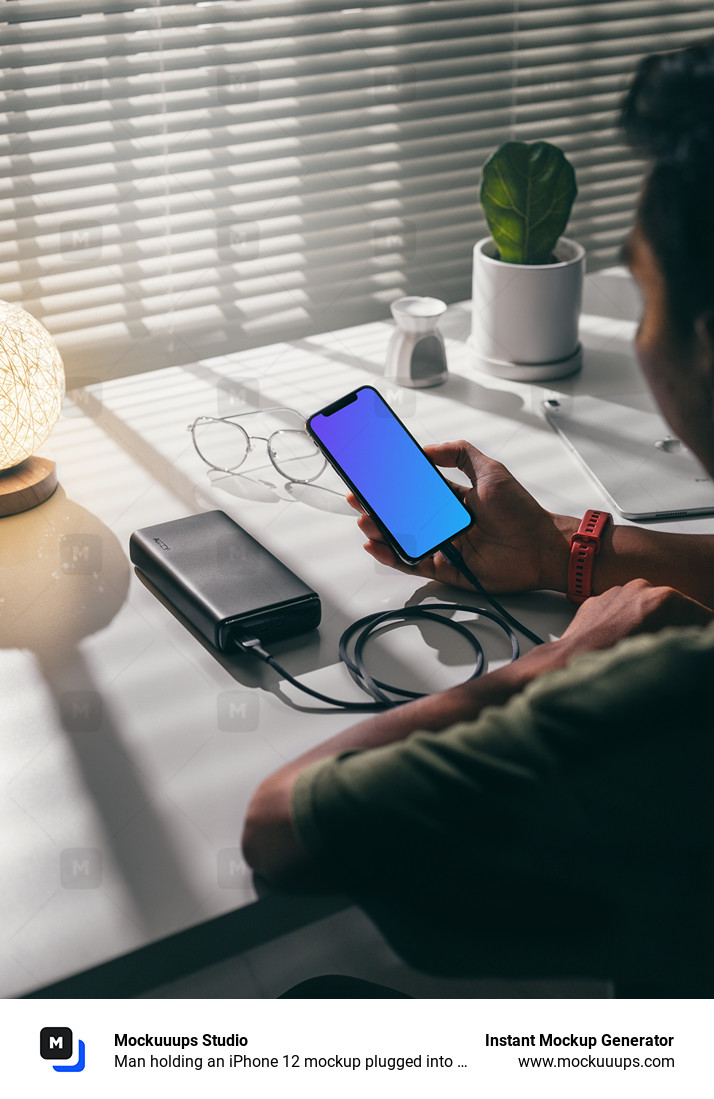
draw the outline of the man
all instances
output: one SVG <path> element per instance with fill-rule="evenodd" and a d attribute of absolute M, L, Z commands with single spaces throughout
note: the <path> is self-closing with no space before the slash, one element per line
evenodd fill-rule
<path fill-rule="evenodd" d="M 710 995 L 714 978 L 714 947 L 709 929 L 714 915 L 714 813 L 711 807 L 714 758 L 714 539 L 609 525 L 594 565 L 591 590 L 563 637 L 482 678 L 367 720 L 289 764 L 262 783 L 252 799 L 244 836 L 246 859 L 259 874 L 288 889 L 340 888 L 365 907 L 400 952 L 418 965 L 453 975 L 502 971 L 516 950 L 520 972 L 600 972 L 616 976 L 621 992 L 666 995 Z M 625 258 L 642 292 L 644 310 L 634 345 L 645 375 L 667 421 L 714 478 L 714 220 L 710 192 L 714 154 L 714 46 L 702 45 L 645 60 L 622 109 L 626 133 L 651 159 Z M 455 544 L 474 573 L 491 590 L 566 589 L 571 538 L 580 519 L 548 514 L 503 468 L 463 441 L 430 448 L 436 465 L 463 469 L 473 485 L 463 496 L 475 523 Z M 438 553 L 408 572 L 464 586 L 454 568 Z M 376 560 L 403 569 L 365 515 L 358 520 Z"/>

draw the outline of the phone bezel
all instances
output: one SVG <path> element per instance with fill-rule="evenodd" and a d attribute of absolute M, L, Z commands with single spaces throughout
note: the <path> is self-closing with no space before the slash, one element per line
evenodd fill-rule
<path fill-rule="evenodd" d="M 472 525 L 473 519 L 462 500 L 438 468 L 376 387 L 366 384 L 351 391 L 312 414 L 306 421 L 306 430 L 332 467 L 349 488 L 376 524 L 387 542 L 401 561 L 409 565 L 414 565 L 432 555 L 446 542 L 466 532 Z M 359 393 L 369 389 L 381 400 L 385 407 L 413 443 L 421 452 L 448 489 L 463 507 L 469 517 L 469 521 L 447 539 L 437 544 L 417 557 L 412 557 L 407 553 L 351 480 L 331 453 L 312 428 L 312 420 L 318 416 L 329 415 L 339 411 L 355 400 Z"/>

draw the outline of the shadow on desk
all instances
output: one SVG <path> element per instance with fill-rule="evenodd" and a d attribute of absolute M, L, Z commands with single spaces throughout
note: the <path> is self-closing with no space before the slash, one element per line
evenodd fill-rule
<path fill-rule="evenodd" d="M 139 569 L 134 569 L 136 578 L 191 635 L 194 639 L 236 682 L 249 689 L 261 689 L 270 691 L 289 708 L 309 713 L 320 713 L 325 711 L 325 707 L 298 703 L 287 696 L 280 686 L 281 680 L 279 674 L 252 657 L 236 650 L 234 654 L 223 652 L 213 646 L 173 604 L 163 595 Z M 296 670 L 296 674 L 311 670 L 318 663 L 319 643 L 318 629 L 314 629 L 299 637 L 299 645 L 292 639 L 286 642 L 277 642 L 271 646 L 271 651 L 277 658 L 286 646 L 293 657 L 293 666 L 299 661 L 300 665 Z"/>
<path fill-rule="evenodd" d="M 126 754 L 117 723 L 96 685 L 92 669 L 82 651 L 83 640 L 105 629 L 126 604 L 131 569 L 117 537 L 97 517 L 68 498 L 60 486 L 40 508 L 2 519 L 0 566 L 4 578 L 2 648 L 31 650 L 53 701 L 60 733 L 70 747 L 80 781 L 91 798 L 92 809 L 100 820 L 105 849 L 81 848 L 96 863 L 88 869 L 101 877 L 103 862 L 111 857 L 118 866 L 132 905 L 131 917 L 147 932 L 161 931 L 174 924 L 177 912 L 193 912 L 199 903 L 178 864 L 162 822 L 152 808 L 143 777 Z M 54 815 L 41 818 L 40 825 L 58 849 L 58 877 L 62 854 L 77 850 L 71 802 L 64 813 L 60 797 L 72 798 L 70 784 L 54 791 L 57 802 Z M 140 854 L 125 825 L 141 813 L 144 846 Z M 144 859 L 150 856 L 162 873 L 146 873 Z M 34 802 L 24 800 L 23 809 L 32 816 Z M 127 661 L 138 654 L 127 653 Z"/>

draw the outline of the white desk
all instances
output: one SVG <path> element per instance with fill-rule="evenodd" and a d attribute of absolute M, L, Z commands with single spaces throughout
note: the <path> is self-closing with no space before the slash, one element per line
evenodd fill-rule
<path fill-rule="evenodd" d="M 637 305 L 635 291 L 621 271 L 589 278 L 582 327 L 586 361 L 581 376 L 544 386 L 502 382 L 474 371 L 468 346 L 470 308 L 454 305 L 443 321 L 451 378 L 441 388 L 419 392 L 389 388 L 380 376 L 392 323 L 379 323 L 99 385 L 71 395 L 45 452 L 56 457 L 61 487 L 44 506 L 0 522 L 3 736 L 0 790 L 3 877 L 1 994 L 24 994 L 239 909 L 246 914 L 245 923 L 213 923 L 214 954 L 241 947 L 242 926 L 249 946 L 265 914 L 284 928 L 310 918 L 316 901 L 259 900 L 238 848 L 247 799 L 264 775 L 354 721 L 349 715 L 317 714 L 270 672 L 244 659 L 216 658 L 137 579 L 127 557 L 129 536 L 137 528 L 215 507 L 224 509 L 319 591 L 324 607 L 319 635 L 280 644 L 275 650 L 292 671 L 320 690 L 356 698 L 359 694 L 337 659 L 337 639 L 347 623 L 369 612 L 450 593 L 377 566 L 361 549 L 362 540 L 336 480 L 326 475 L 324 486 L 287 491 L 267 461 L 250 476 L 210 480 L 184 427 L 199 414 L 220 414 L 283 402 L 308 413 L 365 381 L 381 386 L 421 443 L 466 437 L 503 462 L 550 509 L 576 514 L 607 503 L 539 414 L 543 396 L 583 391 L 625 400 L 643 385 L 629 351 Z M 377 643 L 386 677 L 435 689 L 466 678 L 470 656 L 452 636 L 411 628 Z M 503 600 L 541 635 L 559 635 L 571 615 L 563 597 L 541 592 Z M 504 659 L 504 643 L 484 625 L 487 657 Z M 698 520 L 665 529 L 712 530 L 712 520 Z"/>

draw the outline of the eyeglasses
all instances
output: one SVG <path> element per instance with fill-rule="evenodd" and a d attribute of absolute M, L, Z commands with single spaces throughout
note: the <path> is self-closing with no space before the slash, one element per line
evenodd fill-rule
<path fill-rule="evenodd" d="M 309 483 L 317 479 L 325 469 L 326 460 L 304 428 L 304 419 L 297 410 L 281 406 L 267 408 L 223 417 L 200 416 L 188 427 L 197 453 L 210 468 L 227 473 L 234 473 L 241 467 L 252 450 L 252 441 L 265 441 L 270 460 L 278 473 L 294 483 Z M 266 436 L 249 433 L 238 420 L 278 413 L 279 418 L 287 418 L 288 424 L 293 420 L 301 426 L 279 428 Z"/>

